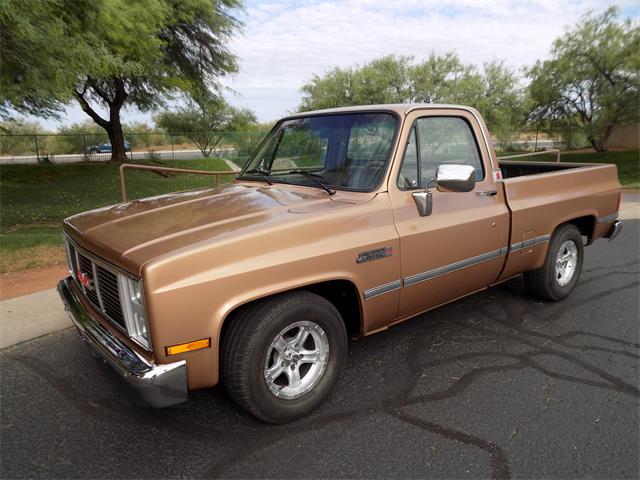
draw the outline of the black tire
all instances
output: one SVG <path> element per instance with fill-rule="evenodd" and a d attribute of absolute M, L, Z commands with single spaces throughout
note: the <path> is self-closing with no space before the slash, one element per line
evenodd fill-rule
<path fill-rule="evenodd" d="M 276 296 L 247 306 L 234 318 L 222 341 L 222 378 L 228 393 L 240 406 L 256 417 L 267 422 L 280 424 L 293 421 L 309 413 L 325 400 L 336 384 L 345 361 L 347 349 L 347 335 L 342 317 L 333 305 L 322 297 L 307 291 L 297 291 Z M 290 326 L 297 323 L 302 319 L 318 325 L 325 334 L 328 341 L 328 360 L 316 383 L 298 397 L 290 399 L 278 398 L 270 389 L 265 376 L 267 356 L 276 338 Z"/>
<path fill-rule="evenodd" d="M 544 301 L 557 301 L 565 299 L 574 289 L 580 277 L 584 256 L 584 250 L 582 237 L 577 227 L 571 224 L 564 224 L 557 228 L 551 238 L 545 261 L 542 267 L 536 270 L 525 272 L 524 279 L 527 290 L 534 296 Z M 556 270 L 556 262 L 560 250 L 567 242 L 572 243 L 575 247 L 577 255 L 573 272 L 569 278 L 560 278 Z"/>

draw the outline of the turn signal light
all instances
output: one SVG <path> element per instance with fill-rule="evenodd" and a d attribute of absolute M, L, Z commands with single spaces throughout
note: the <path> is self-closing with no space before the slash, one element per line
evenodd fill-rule
<path fill-rule="evenodd" d="M 172 346 L 166 347 L 166 352 L 167 356 L 175 355 L 185 353 L 187 352 L 210 347 L 210 338 L 205 338 L 207 339 L 203 339 L 191 342 L 176 345 Z"/>

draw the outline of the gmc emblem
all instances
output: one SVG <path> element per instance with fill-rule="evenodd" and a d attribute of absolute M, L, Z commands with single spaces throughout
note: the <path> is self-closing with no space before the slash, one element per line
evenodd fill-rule
<path fill-rule="evenodd" d="M 86 290 L 93 291 L 94 289 L 94 283 L 92 277 L 85 273 L 78 270 L 77 273 L 77 278 L 79 282 Z"/>

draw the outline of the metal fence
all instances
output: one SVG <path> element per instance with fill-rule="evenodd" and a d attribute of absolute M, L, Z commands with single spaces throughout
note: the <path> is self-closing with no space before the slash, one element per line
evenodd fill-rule
<path fill-rule="evenodd" d="M 130 161 L 153 160 L 189 160 L 209 157 L 229 159 L 241 167 L 266 133 L 258 131 L 250 132 L 203 132 L 192 134 L 172 134 L 152 132 L 148 133 L 124 134 L 127 145 L 127 156 Z M 108 161 L 111 157 L 110 144 L 107 134 L 81 134 L 0 135 L 0 165 L 17 164 L 48 164 Z"/>
<path fill-rule="evenodd" d="M 266 133 L 261 131 L 249 132 L 209 132 L 174 134 L 154 132 L 124 134 L 128 147 L 127 156 L 130 161 L 157 160 L 189 160 L 207 157 L 221 158 L 231 160 L 241 167 Z M 107 134 L 78 134 L 0 135 L 0 165 L 15 164 L 47 164 L 108 161 L 111 157 L 109 140 Z M 530 131 L 513 131 L 502 133 L 493 139 L 496 150 L 517 152 L 559 148 L 562 149 L 567 146 L 561 141 Z"/>
<path fill-rule="evenodd" d="M 576 145 L 568 144 L 564 139 L 559 137 L 553 138 L 546 134 L 533 130 L 515 130 L 511 131 L 501 132 L 497 135 L 493 137 L 493 143 L 496 150 L 504 152 L 522 152 L 543 150 L 556 149 L 563 150 L 572 148 Z"/>

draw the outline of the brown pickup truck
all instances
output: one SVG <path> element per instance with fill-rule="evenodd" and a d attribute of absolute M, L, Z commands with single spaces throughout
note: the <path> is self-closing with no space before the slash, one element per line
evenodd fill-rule
<path fill-rule="evenodd" d="M 132 201 L 75 215 L 63 222 L 70 276 L 58 284 L 60 295 L 83 339 L 152 406 L 167 406 L 188 400 L 188 391 L 223 383 L 237 403 L 262 420 L 281 423 L 300 417 L 319 405 L 336 383 L 345 360 L 349 338 L 365 336 L 521 274 L 530 293 L 546 301 L 562 300 L 576 287 L 583 263 L 583 247 L 602 237 L 613 239 L 622 228 L 617 216 L 621 191 L 614 165 L 500 161 L 496 158 L 487 129 L 479 113 L 470 107 L 440 105 L 382 105 L 302 113 L 279 120 L 234 181 L 222 187 L 181 192 Z"/>

